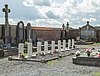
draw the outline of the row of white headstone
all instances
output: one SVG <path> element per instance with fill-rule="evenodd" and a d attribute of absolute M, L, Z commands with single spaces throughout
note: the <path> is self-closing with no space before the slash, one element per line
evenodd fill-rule
<path fill-rule="evenodd" d="M 44 43 L 44 51 L 41 51 L 41 42 L 37 42 L 37 54 L 44 53 L 44 54 L 51 53 L 55 52 L 56 50 L 55 48 L 56 44 L 55 46 L 55 41 L 52 41 L 51 44 L 51 50 L 48 50 L 48 42 L 46 40 Z M 73 38 L 71 42 L 71 39 L 69 39 L 68 42 L 68 48 L 66 48 L 66 40 L 63 40 L 63 45 L 61 45 L 61 40 L 58 40 L 58 46 L 57 44 L 58 48 L 57 50 L 58 52 L 63 51 L 70 50 L 70 46 L 72 50 L 73 48 L 74 50 L 74 40 Z M 33 48 L 32 43 L 28 43 L 27 46 L 28 57 L 31 57 L 33 55 L 32 48 Z M 23 54 L 24 48 L 24 44 L 23 43 L 19 43 L 18 50 L 18 54 L 19 58 L 22 52 Z M 60 48 L 63 47 L 63 49 Z"/>

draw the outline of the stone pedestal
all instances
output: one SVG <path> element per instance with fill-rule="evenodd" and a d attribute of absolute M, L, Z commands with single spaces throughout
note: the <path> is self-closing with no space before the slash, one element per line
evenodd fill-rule
<path fill-rule="evenodd" d="M 27 45 L 28 45 L 27 49 L 28 51 L 28 57 L 31 57 L 32 55 L 32 43 L 28 43 Z"/>
<path fill-rule="evenodd" d="M 24 44 L 23 43 L 19 43 L 18 48 L 18 56 L 19 58 L 22 52 L 23 54 L 24 48 Z"/>
<path fill-rule="evenodd" d="M 60 53 L 61 49 L 61 40 L 58 40 L 58 50 Z"/>
<path fill-rule="evenodd" d="M 37 42 L 37 54 L 41 54 L 41 42 Z"/>
<path fill-rule="evenodd" d="M 55 41 L 52 41 L 51 48 L 51 53 L 55 52 Z"/>
<path fill-rule="evenodd" d="M 48 42 L 46 40 L 44 43 L 44 54 L 47 54 L 48 52 Z"/>

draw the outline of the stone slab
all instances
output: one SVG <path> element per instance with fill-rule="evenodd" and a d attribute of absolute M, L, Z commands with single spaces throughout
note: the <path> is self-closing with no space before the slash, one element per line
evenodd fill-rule
<path fill-rule="evenodd" d="M 71 55 L 72 55 L 72 52 L 70 51 L 66 51 L 64 52 L 56 53 L 48 54 L 41 56 L 43 55 L 37 55 L 34 57 L 35 56 L 28 58 L 24 58 L 12 57 L 8 58 L 8 60 L 21 61 L 28 61 L 39 62 L 43 63 L 53 60 L 57 59 Z M 73 52 L 74 52 L 74 51 L 73 50 Z"/>
<path fill-rule="evenodd" d="M 74 57 L 76 58 L 72 58 L 73 62 L 73 64 L 83 65 L 92 66 L 100 66 L 100 58 L 96 57 Z"/>

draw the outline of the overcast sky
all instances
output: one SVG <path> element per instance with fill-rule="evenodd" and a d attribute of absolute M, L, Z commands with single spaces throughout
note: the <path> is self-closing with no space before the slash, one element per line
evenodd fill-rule
<path fill-rule="evenodd" d="M 17 24 L 20 20 L 24 22 L 26 26 L 26 23 L 30 22 L 32 26 L 39 26 L 54 27 L 58 27 L 58 28 L 62 26 L 63 22 L 65 25 L 68 21 L 71 27 L 75 27 L 75 28 L 84 26 L 86 23 L 86 21 L 90 21 L 91 25 L 95 26 L 99 26 L 100 24 L 100 0 L 0 0 L 0 23 L 4 23 L 4 12 L 3 14 L 2 9 L 6 3 L 7 5 L 8 3 L 10 10 L 11 8 L 11 11 L 9 15 L 9 23 L 12 24 Z"/>

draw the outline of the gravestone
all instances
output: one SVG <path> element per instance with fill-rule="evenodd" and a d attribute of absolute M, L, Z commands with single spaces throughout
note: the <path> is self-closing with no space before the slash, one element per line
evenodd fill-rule
<path fill-rule="evenodd" d="M 24 51 L 24 44 L 23 43 L 19 43 L 18 48 L 18 57 L 20 58 L 21 53 Z"/>
<path fill-rule="evenodd" d="M 70 49 L 71 45 L 71 41 L 72 40 L 68 39 L 68 49 Z"/>
<path fill-rule="evenodd" d="M 72 39 L 72 49 L 74 49 L 74 39 Z"/>
<path fill-rule="evenodd" d="M 52 41 L 51 48 L 51 53 L 55 52 L 55 41 Z"/>
<path fill-rule="evenodd" d="M 67 50 L 66 49 L 66 40 L 63 40 L 63 51 Z"/>
<path fill-rule="evenodd" d="M 61 40 L 58 40 L 58 50 L 60 53 L 61 49 Z"/>
<path fill-rule="evenodd" d="M 10 13 L 10 9 L 8 9 L 8 5 L 6 4 L 5 3 L 5 8 L 2 9 L 2 10 L 5 14 L 5 20 L 4 33 L 4 39 L 5 43 L 10 43 L 11 42 L 10 31 L 10 26 L 8 20 L 8 13 Z"/>
<path fill-rule="evenodd" d="M 24 42 L 25 37 L 24 36 L 24 24 L 21 20 L 19 23 L 18 21 L 17 28 L 17 32 L 16 30 L 17 34 L 17 42 L 20 43 Z"/>
<path fill-rule="evenodd" d="M 28 43 L 27 46 L 28 44 L 28 49 L 27 47 L 28 53 L 28 57 L 32 57 L 32 43 Z"/>
<path fill-rule="evenodd" d="M 26 28 L 27 30 L 27 40 L 28 42 L 32 42 L 31 36 L 32 36 L 31 28 L 31 24 L 29 23 L 28 23 Z"/>
<path fill-rule="evenodd" d="M 44 54 L 47 54 L 48 52 L 48 42 L 46 40 L 44 43 Z"/>
<path fill-rule="evenodd" d="M 41 42 L 37 42 L 37 54 L 41 54 Z"/>

